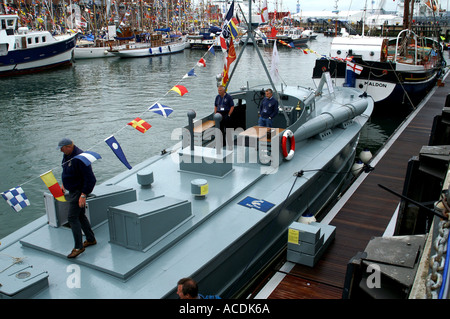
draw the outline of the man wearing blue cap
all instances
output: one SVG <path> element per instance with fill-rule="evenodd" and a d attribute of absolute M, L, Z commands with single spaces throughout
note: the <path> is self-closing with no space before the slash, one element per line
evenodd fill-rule
<path fill-rule="evenodd" d="M 84 152 L 73 144 L 72 140 L 64 137 L 58 144 L 57 149 L 64 153 L 62 164 L 63 169 L 62 176 L 62 191 L 68 190 L 69 192 L 66 198 L 69 203 L 68 219 L 74 238 L 75 246 L 71 253 L 66 257 L 71 258 L 75 258 L 84 251 L 86 247 L 96 244 L 96 240 L 90 224 L 85 214 L 86 199 L 87 195 L 91 193 L 95 185 L 96 181 L 91 165 L 86 165 L 80 160 L 74 157 Z M 82 230 L 86 236 L 86 241 L 82 243 Z"/>

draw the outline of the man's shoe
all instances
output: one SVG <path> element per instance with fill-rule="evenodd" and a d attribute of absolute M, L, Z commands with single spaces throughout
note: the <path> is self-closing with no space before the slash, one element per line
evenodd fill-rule
<path fill-rule="evenodd" d="M 85 242 L 84 240 L 83 247 L 85 248 L 89 246 L 95 245 L 97 244 L 96 240 L 95 240 L 91 242 L 90 242 L 86 240 Z"/>
<path fill-rule="evenodd" d="M 80 249 L 76 249 L 74 248 L 71 253 L 66 257 L 69 258 L 74 258 L 78 256 L 80 254 L 85 251 L 85 248 Z"/>

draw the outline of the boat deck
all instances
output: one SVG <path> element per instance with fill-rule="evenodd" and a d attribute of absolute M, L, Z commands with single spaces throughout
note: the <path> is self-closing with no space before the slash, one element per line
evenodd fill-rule
<path fill-rule="evenodd" d="M 378 186 L 380 184 L 399 193 L 402 192 L 408 161 L 411 157 L 419 154 L 421 147 L 428 144 L 429 137 L 435 116 L 441 114 L 444 106 L 446 97 L 450 92 L 450 83 L 447 79 L 447 85 L 434 88 L 431 92 L 390 139 L 383 149 L 379 151 L 370 163 L 375 169 L 370 174 L 363 173 L 325 218 L 320 222 L 336 226 L 335 238 L 321 258 L 313 268 L 303 265 L 286 262 L 257 294 L 254 299 L 338 299 L 342 298 L 348 261 L 359 252 L 363 252 L 372 237 L 382 236 L 388 226 L 399 203 L 399 198 L 389 193 Z"/>

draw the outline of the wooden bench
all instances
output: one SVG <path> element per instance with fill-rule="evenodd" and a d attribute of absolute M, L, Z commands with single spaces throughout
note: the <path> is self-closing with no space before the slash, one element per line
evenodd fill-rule
<path fill-rule="evenodd" d="M 193 124 L 195 125 L 193 130 L 194 132 L 194 144 L 197 145 L 203 145 L 203 141 L 207 139 L 209 140 L 212 134 L 212 130 L 207 130 L 214 127 L 215 125 L 215 121 L 213 120 L 208 120 L 198 125 Z"/>

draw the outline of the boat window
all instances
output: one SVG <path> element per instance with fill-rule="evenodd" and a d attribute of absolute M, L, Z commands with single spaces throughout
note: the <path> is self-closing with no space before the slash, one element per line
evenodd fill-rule
<path fill-rule="evenodd" d="M 6 29 L 6 21 L 5 20 L 1 20 L 1 29 Z"/>
<path fill-rule="evenodd" d="M 44 36 L 42 36 L 42 42 L 46 42 L 46 37 Z"/>
<path fill-rule="evenodd" d="M 27 38 L 27 40 L 28 44 L 32 44 L 32 38 Z"/>
<path fill-rule="evenodd" d="M 13 28 L 15 24 L 15 19 L 8 19 L 7 21 L 7 25 L 8 27 L 12 27 Z"/>
<path fill-rule="evenodd" d="M 39 37 L 35 37 L 35 43 L 39 43 Z"/>

